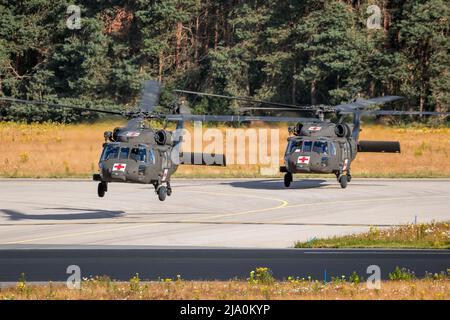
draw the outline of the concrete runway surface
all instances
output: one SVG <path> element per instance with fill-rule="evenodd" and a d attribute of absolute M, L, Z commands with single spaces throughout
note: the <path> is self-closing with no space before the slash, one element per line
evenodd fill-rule
<path fill-rule="evenodd" d="M 372 226 L 384 227 L 404 223 L 450 220 L 450 179 L 414 180 L 360 179 L 354 178 L 347 189 L 341 189 L 336 180 L 296 180 L 289 189 L 285 189 L 280 179 L 192 180 L 173 180 L 173 195 L 164 202 L 158 201 L 152 186 L 132 184 L 111 184 L 105 198 L 98 198 L 96 193 L 97 183 L 85 180 L 26 180 L 6 179 L 0 180 L 0 245 L 101 245 L 138 245 L 168 247 L 261 248 L 283 248 L 292 247 L 295 241 L 366 231 Z"/>

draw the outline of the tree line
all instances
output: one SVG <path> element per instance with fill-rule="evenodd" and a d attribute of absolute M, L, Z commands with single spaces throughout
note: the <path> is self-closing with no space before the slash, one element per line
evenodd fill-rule
<path fill-rule="evenodd" d="M 170 100 L 169 89 L 178 88 L 232 95 L 251 96 L 255 98 L 301 105 L 312 104 L 337 104 L 359 96 L 368 97 L 390 94 L 406 96 L 402 109 L 448 111 L 450 106 L 450 37 L 450 5 L 445 0 L 321 0 L 234 0 L 222 1 L 200 0 L 90 0 L 80 1 L 24 0 L 16 1 L 0 0 L 0 94 L 14 97 L 110 108 L 130 108 L 136 104 L 144 79 L 151 78 L 164 82 L 166 90 L 162 101 Z M 26 119 L 30 121 L 76 121 L 94 116 L 87 113 L 71 112 L 44 108 L 34 113 L 35 107 L 14 105 L 0 110 L 0 117 L 5 120 Z M 235 103 L 212 99 L 195 99 L 195 112 L 216 113 L 234 113 Z M 378 28 L 369 28 L 368 24 L 373 18 L 379 24 Z M 72 5 L 79 6 L 79 15 L 67 9 Z M 379 8 L 379 17 L 375 17 L 369 6 Z"/>

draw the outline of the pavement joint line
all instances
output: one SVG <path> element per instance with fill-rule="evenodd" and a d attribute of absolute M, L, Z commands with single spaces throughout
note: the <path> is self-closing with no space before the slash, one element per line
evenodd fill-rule
<path fill-rule="evenodd" d="M 140 225 L 134 226 L 136 225 L 126 227 L 116 228 L 107 229 L 91 231 L 72 233 L 68 234 L 68 233 L 51 236 L 29 239 L 14 241 L 3 243 L 6 245 L 15 244 L 19 244 L 32 242 L 44 240 L 56 239 L 60 238 L 73 237 L 85 235 L 102 233 L 106 232 L 117 231 L 132 229 L 138 229 L 136 228 L 146 227 L 150 225 L 157 225 L 157 223 L 151 223 L 153 224 L 148 224 Z"/>
<path fill-rule="evenodd" d="M 346 200 L 342 200 L 326 202 L 320 202 L 321 205 L 325 204 L 329 204 L 350 203 L 370 202 L 377 201 L 385 201 L 406 200 L 417 200 L 423 198 L 450 198 L 450 195 L 434 195 L 436 196 L 428 195 L 430 196 L 422 197 L 402 197 L 380 198 L 366 199 Z M 316 205 L 318 203 L 308 203 L 304 204 L 295 204 L 286 206 L 283 208 L 294 208 L 312 205 Z"/>

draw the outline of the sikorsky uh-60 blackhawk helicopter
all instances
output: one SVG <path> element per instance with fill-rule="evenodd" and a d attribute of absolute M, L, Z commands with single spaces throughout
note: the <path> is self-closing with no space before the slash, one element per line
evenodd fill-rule
<path fill-rule="evenodd" d="M 295 127 L 290 127 L 290 132 L 294 135 L 289 138 L 285 156 L 285 165 L 280 168 L 280 172 L 285 172 L 284 182 L 286 187 L 290 186 L 294 173 L 335 173 L 343 189 L 351 179 L 350 166 L 357 152 L 400 152 L 399 142 L 369 141 L 359 141 L 360 119 L 362 114 L 389 115 L 409 115 L 414 114 L 449 115 L 449 112 L 408 112 L 388 110 L 368 110 L 367 107 L 397 100 L 402 97 L 388 96 L 366 100 L 360 99 L 347 104 L 335 106 L 301 106 L 257 100 L 245 97 L 235 97 L 181 90 L 174 90 L 174 94 L 195 95 L 231 99 L 259 105 L 267 105 L 272 107 L 261 107 L 243 108 L 242 111 L 255 110 L 271 110 L 315 113 L 315 117 L 220 115 L 191 115 L 186 105 L 176 98 L 170 107 L 171 114 L 155 113 L 161 90 L 160 83 L 149 79 L 144 85 L 144 89 L 138 111 L 122 112 L 68 105 L 56 104 L 50 102 L 26 100 L 0 96 L 0 101 L 46 106 L 53 108 L 63 108 L 124 116 L 129 119 L 127 125 L 104 133 L 105 140 L 99 161 L 99 173 L 93 175 L 93 179 L 98 182 L 98 196 L 103 198 L 108 190 L 108 184 L 114 182 L 129 183 L 152 184 L 158 197 L 162 202 L 173 193 L 169 180 L 180 164 L 207 165 L 226 166 L 225 155 L 207 155 L 182 152 L 182 137 L 180 133 L 185 121 L 234 122 L 262 121 L 267 122 L 296 122 Z M 170 131 L 165 127 L 161 129 L 151 128 L 146 122 L 149 118 L 175 122 L 177 131 Z M 324 119 L 325 113 L 335 113 L 338 119 L 335 123 Z M 349 114 L 353 115 L 353 124 L 344 123 L 344 117 Z"/>

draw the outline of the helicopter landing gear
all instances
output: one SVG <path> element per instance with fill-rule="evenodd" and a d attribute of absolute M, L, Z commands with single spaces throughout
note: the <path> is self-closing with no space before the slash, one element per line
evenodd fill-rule
<path fill-rule="evenodd" d="M 337 171 L 336 170 L 335 174 L 337 181 L 339 181 L 341 174 L 341 172 Z"/>
<path fill-rule="evenodd" d="M 340 179 L 339 177 L 339 182 L 341 186 L 341 188 L 345 189 L 347 187 L 348 181 L 348 176 L 346 175 L 341 175 Z"/>
<path fill-rule="evenodd" d="M 156 182 L 154 183 L 155 191 L 157 194 L 160 201 L 165 201 L 165 200 L 167 196 L 171 196 L 172 192 L 172 189 L 169 182 L 166 183 L 167 186 L 163 186 L 163 185 Z"/>
<path fill-rule="evenodd" d="M 172 192 L 171 185 L 170 187 L 170 182 L 167 182 L 167 196 L 171 196 Z"/>
<path fill-rule="evenodd" d="M 288 188 L 293 180 L 293 176 L 292 173 L 289 172 L 285 174 L 284 179 L 284 185 L 287 189 Z"/>
<path fill-rule="evenodd" d="M 160 201 L 164 201 L 165 200 L 168 193 L 167 194 L 167 189 L 166 187 L 161 185 L 157 190 L 158 197 Z"/>
<path fill-rule="evenodd" d="M 352 177 L 349 171 L 348 170 L 346 177 L 347 176 L 348 183 L 349 182 L 351 182 Z"/>
<path fill-rule="evenodd" d="M 107 187 L 107 182 L 106 182 L 103 181 L 98 184 L 98 190 L 97 188 L 98 194 L 98 196 L 102 198 L 103 197 L 105 196 L 105 192 L 106 193 L 108 188 Z"/>

